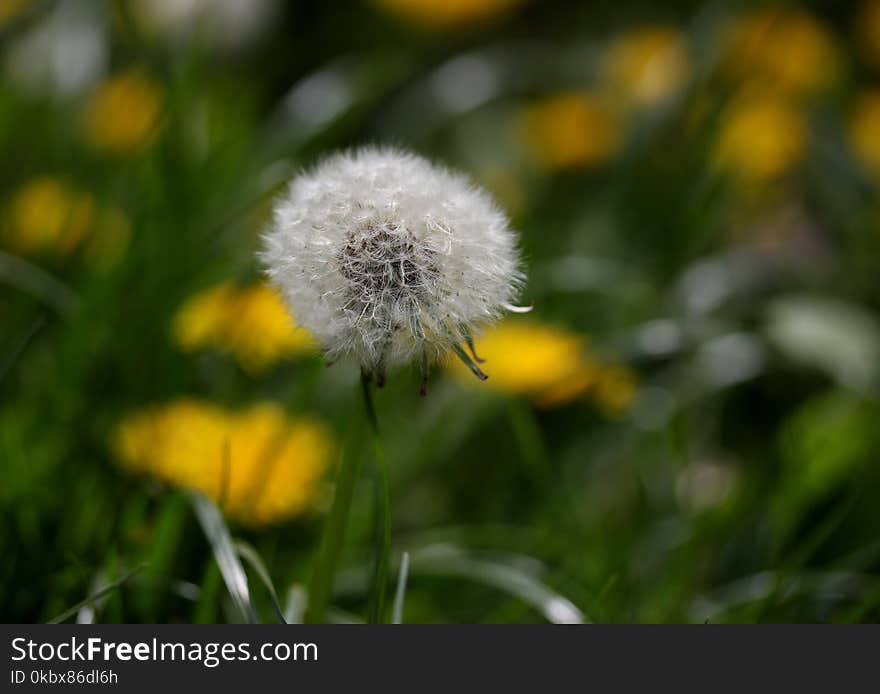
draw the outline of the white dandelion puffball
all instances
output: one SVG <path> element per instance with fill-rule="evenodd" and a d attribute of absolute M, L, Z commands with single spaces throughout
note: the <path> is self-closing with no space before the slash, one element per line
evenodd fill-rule
<path fill-rule="evenodd" d="M 487 194 L 463 176 L 433 164 L 419 156 L 393 149 L 368 148 L 330 156 L 315 168 L 296 177 L 275 207 L 273 224 L 264 237 L 263 259 L 271 281 L 278 287 L 297 322 L 318 338 L 329 360 L 351 355 L 382 384 L 386 367 L 420 359 L 425 375 L 429 364 L 451 348 L 482 378 L 486 378 L 460 345 L 472 345 L 471 336 L 478 326 L 497 319 L 512 304 L 524 280 L 515 236 L 506 217 Z"/>

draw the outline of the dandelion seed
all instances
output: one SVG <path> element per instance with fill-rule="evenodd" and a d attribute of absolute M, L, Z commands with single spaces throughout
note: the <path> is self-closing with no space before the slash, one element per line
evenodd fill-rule
<path fill-rule="evenodd" d="M 469 363 L 475 375 L 484 377 L 462 347 L 481 325 L 498 319 L 512 304 L 524 280 L 514 235 L 506 217 L 486 194 L 462 176 L 432 164 L 421 157 L 396 150 L 368 148 L 352 153 L 337 154 L 292 181 L 288 192 L 276 205 L 273 225 L 265 235 L 262 257 L 272 282 L 279 288 L 296 320 L 319 340 L 329 361 L 350 355 L 381 384 L 388 368 L 418 360 L 426 380 L 428 367 L 451 349 Z"/>

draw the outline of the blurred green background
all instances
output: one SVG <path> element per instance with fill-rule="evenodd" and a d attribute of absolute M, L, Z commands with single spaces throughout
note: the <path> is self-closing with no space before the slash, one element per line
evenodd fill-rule
<path fill-rule="evenodd" d="M 0 0 L 0 578 L 3 621 L 240 621 L 185 488 L 198 488 L 222 509 L 248 572 L 254 608 L 265 621 L 300 619 L 343 440 L 359 407 L 355 364 L 325 366 L 305 333 L 291 327 L 254 258 L 274 197 L 297 170 L 335 149 L 369 143 L 399 144 L 466 172 L 494 193 L 521 234 L 533 314 L 512 317 L 477 340 L 490 381 L 473 383 L 452 365 L 438 368 L 423 399 L 417 369 L 394 372 L 376 400 L 392 476 L 393 568 L 409 552 L 404 622 L 855 622 L 880 620 L 880 377 L 880 0 L 804 4 L 397 0 L 327 3 L 268 0 Z M 366 455 L 329 615 L 335 621 L 363 620 L 373 541 L 373 466 Z"/>

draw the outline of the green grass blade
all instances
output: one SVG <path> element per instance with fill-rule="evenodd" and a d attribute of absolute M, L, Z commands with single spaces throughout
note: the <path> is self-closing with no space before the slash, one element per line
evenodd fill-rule
<path fill-rule="evenodd" d="M 93 603 L 116 590 L 145 568 L 146 565 L 140 565 L 127 573 L 117 580 L 109 584 L 66 610 L 49 621 L 48 624 L 60 624 L 78 613 L 80 609 Z"/>
<path fill-rule="evenodd" d="M 61 316 L 68 317 L 72 314 L 78 303 L 79 297 L 71 288 L 40 267 L 16 256 L 0 251 L 0 282 L 8 284 L 22 292 L 31 295 L 53 309 Z"/>
<path fill-rule="evenodd" d="M 290 586 L 287 591 L 284 613 L 285 622 L 289 624 L 300 624 L 304 623 L 306 604 L 307 606 L 307 593 L 303 585 L 297 583 Z"/>
<path fill-rule="evenodd" d="M 202 494 L 193 491 L 189 494 L 197 517 L 210 544 L 222 576 L 233 601 L 245 621 L 249 623 L 259 623 L 258 616 L 251 602 L 246 574 L 237 554 L 227 526 L 215 504 Z"/>
<path fill-rule="evenodd" d="M 427 547 L 414 554 L 410 572 L 431 575 L 457 576 L 494 587 L 519 599 L 535 608 L 549 621 L 555 623 L 583 623 L 588 621 L 583 612 L 569 600 L 549 587 L 530 572 L 525 571 L 511 563 L 467 552 L 450 545 L 437 545 Z"/>
<path fill-rule="evenodd" d="M 347 434 L 341 453 L 341 458 L 332 505 L 325 523 L 316 561 L 309 584 L 307 607 L 305 613 L 305 623 L 323 623 L 326 617 L 329 600 L 335 579 L 336 569 L 343 545 L 356 483 L 359 475 L 362 456 L 362 444 L 363 432 L 362 417 L 352 415 L 349 419 Z"/>
<path fill-rule="evenodd" d="M 278 596 L 268 571 L 257 550 L 250 544 L 240 540 L 234 541 L 237 554 L 248 563 L 255 571 L 269 593 L 273 608 L 278 618 L 281 623 L 287 623 L 282 609 L 279 602 Z"/>
<path fill-rule="evenodd" d="M 509 404 L 508 411 L 513 435 L 523 461 L 531 475 L 537 483 L 548 475 L 552 467 L 542 436 L 541 429 L 530 404 L 518 398 L 512 398 Z"/>
<path fill-rule="evenodd" d="M 376 624 L 385 622 L 385 602 L 389 571 L 391 536 L 391 514 L 390 487 L 387 463 L 374 404 L 371 379 L 365 374 L 361 376 L 362 390 L 367 416 L 371 431 L 371 435 L 377 471 L 376 488 L 376 554 L 370 594 L 370 600 L 368 612 L 368 622 Z"/>
<path fill-rule="evenodd" d="M 409 567 L 409 562 L 410 556 L 408 552 L 403 552 L 401 559 L 397 585 L 392 613 L 391 624 L 401 624 L 403 612 L 404 603 Z"/>

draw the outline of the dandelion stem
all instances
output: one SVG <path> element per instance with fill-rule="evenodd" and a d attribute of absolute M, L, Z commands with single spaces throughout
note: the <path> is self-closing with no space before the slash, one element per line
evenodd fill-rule
<path fill-rule="evenodd" d="M 534 412 L 529 404 L 517 399 L 511 399 L 508 412 L 513 435 L 529 474 L 537 481 L 546 477 L 550 472 L 550 460 L 540 428 Z"/>
<path fill-rule="evenodd" d="M 385 619 L 385 601 L 388 578 L 391 538 L 391 515 L 390 490 L 388 470 L 373 399 L 372 388 L 372 381 L 368 373 L 362 372 L 361 384 L 368 421 L 370 426 L 377 469 L 376 499 L 377 525 L 376 554 L 370 594 L 370 604 L 368 614 L 368 623 L 383 623 Z"/>
<path fill-rule="evenodd" d="M 325 617 L 335 578 L 336 568 L 340 556 L 353 498 L 355 485 L 360 471 L 362 429 L 360 416 L 349 417 L 350 424 L 342 450 L 340 468 L 337 476 L 332 505 L 324 527 L 319 552 L 309 585 L 307 606 L 304 617 L 305 623 L 324 623 Z"/>

